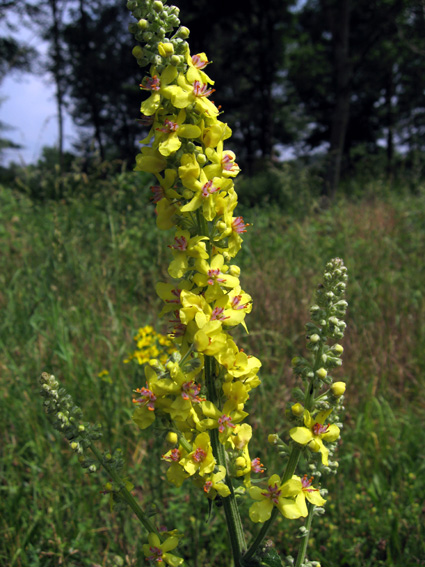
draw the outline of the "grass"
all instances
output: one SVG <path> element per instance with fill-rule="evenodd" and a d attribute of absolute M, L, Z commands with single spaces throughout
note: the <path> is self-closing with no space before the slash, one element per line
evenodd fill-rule
<path fill-rule="evenodd" d="M 84 474 L 64 442 L 54 434 L 44 415 L 36 377 L 44 370 L 55 373 L 83 408 L 86 419 L 103 423 L 105 446 L 121 446 L 128 459 L 128 471 L 143 506 L 153 506 L 153 492 L 160 493 L 159 517 L 170 528 L 184 529 L 188 537 L 180 548 L 191 567 L 223 567 L 227 544 L 218 509 L 207 525 L 208 507 L 192 488 L 181 492 L 167 486 L 158 460 L 166 445 L 161 436 L 138 432 L 131 422 L 131 391 L 142 381 L 139 365 L 122 363 L 133 347 L 132 338 L 139 327 L 148 324 L 165 333 L 167 323 L 156 319 L 159 303 L 153 290 L 155 282 L 166 277 L 168 235 L 155 230 L 152 205 L 147 205 L 147 179 L 122 173 L 113 184 L 66 201 L 36 201 L 5 187 L 0 189 L 0 426 L 4 433 L 0 451 L 0 565 L 54 567 L 112 566 L 145 564 L 141 549 L 144 539 L 139 526 L 126 509 L 110 511 L 107 495 L 99 495 L 101 478 Z M 323 212 L 312 205 L 309 216 L 288 215 L 271 206 L 243 210 L 244 218 L 251 223 L 240 258 L 244 286 L 254 299 L 254 311 L 248 319 L 250 334 L 239 338 L 245 348 L 263 360 L 263 386 L 253 395 L 251 420 L 256 432 L 258 453 L 271 471 L 282 466 L 266 441 L 268 433 L 286 431 L 285 409 L 293 383 L 289 361 L 304 349 L 304 327 L 314 290 L 327 259 L 341 255 L 349 268 L 348 300 L 350 304 L 343 369 L 339 375 L 348 381 L 339 475 L 326 481 L 330 492 L 326 515 L 315 523 L 310 555 L 330 567 L 425 565 L 423 498 L 425 492 L 424 455 L 421 431 L 424 425 L 425 312 L 423 251 L 425 247 L 425 201 L 423 196 L 372 195 L 354 202 L 344 198 Z M 281 553 L 293 553 L 298 525 L 282 519 L 273 536 Z M 106 368 L 110 377 L 97 376 Z"/>

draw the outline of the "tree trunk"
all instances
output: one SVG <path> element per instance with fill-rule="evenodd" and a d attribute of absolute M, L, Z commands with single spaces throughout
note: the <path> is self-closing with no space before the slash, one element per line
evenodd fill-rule
<path fill-rule="evenodd" d="M 52 15 L 53 51 L 53 65 L 52 70 L 56 88 L 55 99 L 56 97 L 58 125 L 58 152 L 60 172 L 62 173 L 63 169 L 64 124 L 64 115 L 63 111 L 64 107 L 64 92 L 62 83 L 63 61 L 60 39 L 60 18 L 57 5 L 57 0 L 48 0 Z"/>
<path fill-rule="evenodd" d="M 388 75 L 388 79 L 386 91 L 386 115 L 387 121 L 387 145 L 386 149 L 387 159 L 386 169 L 388 177 L 391 178 L 393 173 L 393 166 L 394 144 L 394 115 L 392 99 L 394 94 L 393 70 L 391 67 Z"/>
<path fill-rule="evenodd" d="M 101 127 L 100 110 L 96 98 L 96 90 L 97 86 L 95 83 L 95 79 L 94 74 L 91 74 L 90 63 L 92 54 L 89 42 L 87 23 L 87 16 L 84 4 L 84 0 L 80 0 L 79 3 L 83 43 L 83 50 L 85 54 L 85 59 L 87 63 L 87 71 L 89 80 L 93 82 L 89 90 L 89 103 L 93 125 L 95 132 L 95 139 L 98 145 L 100 156 L 103 162 L 105 156 L 101 132 Z"/>
<path fill-rule="evenodd" d="M 335 106 L 331 121 L 330 141 L 325 178 L 325 194 L 328 198 L 333 199 L 340 180 L 342 160 L 350 109 L 350 84 L 352 72 L 349 56 L 350 12 L 350 0 L 337 0 L 331 3 L 324 0 L 324 7 L 330 21 L 330 27 L 332 34 L 332 42 L 335 77 Z"/>

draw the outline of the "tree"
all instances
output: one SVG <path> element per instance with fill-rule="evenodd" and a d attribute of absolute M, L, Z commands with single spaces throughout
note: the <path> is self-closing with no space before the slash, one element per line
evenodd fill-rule
<path fill-rule="evenodd" d="M 287 97 L 284 71 L 286 50 L 292 38 L 293 13 L 290 8 L 296 3 L 292 0 L 246 0 L 243 6 L 234 0 L 210 2 L 203 0 L 194 3 L 189 0 L 181 0 L 177 3 L 185 15 L 184 22 L 191 31 L 190 39 L 192 52 L 207 51 L 208 58 L 215 63 L 207 71 L 219 86 L 220 98 L 214 102 L 222 105 L 226 113 L 226 117 L 234 130 L 233 142 L 238 153 L 238 157 L 245 171 L 252 172 L 258 165 L 270 161 L 276 145 L 292 139 L 293 134 L 286 110 Z"/>
<path fill-rule="evenodd" d="M 299 42 L 291 57 L 289 72 L 289 79 L 294 88 L 295 98 L 303 107 L 310 127 L 304 139 L 308 148 L 327 147 L 328 155 L 324 192 L 332 196 L 338 184 L 341 172 L 346 173 L 350 166 L 350 153 L 358 145 L 365 145 L 373 152 L 377 152 L 380 145 L 385 138 L 387 155 L 387 172 L 392 170 L 396 133 L 401 123 L 400 111 L 407 92 L 413 104 L 408 105 L 407 114 L 411 117 L 416 113 L 415 109 L 422 106 L 419 91 L 423 94 L 422 79 L 414 80 L 413 68 L 423 76 L 425 69 L 423 64 L 408 58 L 400 40 L 400 25 L 408 26 L 409 34 L 419 35 L 419 13 L 412 8 L 419 0 L 359 0 L 355 2 L 348 0 L 311 0 L 300 10 L 298 24 Z M 420 85 L 412 100 L 412 82 Z"/>
<path fill-rule="evenodd" d="M 83 145 L 89 147 L 91 138 L 95 140 L 97 149 L 102 158 L 120 157 L 134 160 L 135 142 L 140 129 L 137 123 L 137 109 L 140 104 L 139 84 L 141 80 L 141 73 L 131 55 L 131 37 L 128 31 L 129 15 L 124 3 L 107 3 L 96 0 L 79 0 L 78 5 L 70 11 L 72 21 L 64 28 L 64 39 L 68 56 L 66 60 L 66 75 L 67 87 L 71 105 L 71 114 L 76 124 L 81 127 Z"/>

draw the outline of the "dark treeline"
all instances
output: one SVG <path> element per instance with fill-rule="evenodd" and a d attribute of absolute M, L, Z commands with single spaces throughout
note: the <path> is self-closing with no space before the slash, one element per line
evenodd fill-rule
<path fill-rule="evenodd" d="M 181 10 L 182 23 L 191 29 L 190 43 L 193 53 L 204 51 L 214 63 L 208 70 L 216 82 L 215 102 L 221 105 L 234 133 L 231 143 L 245 172 L 255 173 L 276 162 L 290 150 L 297 155 L 316 160 L 322 167 L 323 192 L 332 197 L 340 179 L 352 175 L 373 159 L 389 177 L 397 174 L 402 154 L 405 166 L 421 165 L 425 142 L 425 0 L 312 0 L 302 3 L 291 0 L 246 0 L 243 5 L 236 0 L 175 0 Z M 1 16 L 14 15 L 29 23 L 50 46 L 43 68 L 48 71 L 56 87 L 59 163 L 63 167 L 63 118 L 65 110 L 70 113 L 80 132 L 80 144 L 74 150 L 81 154 L 95 151 L 104 159 L 120 158 L 132 162 L 137 149 L 137 141 L 144 135 L 137 112 L 142 95 L 138 86 L 144 74 L 131 55 L 132 37 L 128 31 L 130 18 L 124 2 L 113 0 L 46 0 L 33 4 L 17 1 L 0 0 Z M 20 46 L 5 32 L 0 39 L 0 79 L 13 67 L 40 70 L 40 63 L 24 46 Z"/>

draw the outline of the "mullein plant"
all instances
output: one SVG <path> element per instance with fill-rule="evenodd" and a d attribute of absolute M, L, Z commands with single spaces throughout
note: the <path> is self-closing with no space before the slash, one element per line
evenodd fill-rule
<path fill-rule="evenodd" d="M 286 565 L 320 565 L 305 558 L 313 517 L 324 512 L 326 491 L 320 484 L 323 473 L 336 472 L 334 453 L 340 434 L 339 415 L 346 384 L 332 381 L 331 371 L 341 366 L 343 349 L 339 342 L 345 331 L 344 315 L 347 307 L 344 297 L 347 275 L 343 261 L 337 258 L 326 264 L 323 282 L 318 288 L 307 329 L 308 356 L 292 359 L 293 369 L 302 386 L 295 389 L 286 413 L 290 424 L 289 437 L 285 442 L 275 433 L 268 438 L 282 457 L 281 470 L 265 475 L 265 466 L 250 450 L 252 428 L 247 422 L 246 403 L 259 384 L 260 360 L 239 348 L 230 332 L 240 324 L 247 331 L 245 319 L 252 309 L 252 297 L 241 288 L 239 267 L 232 262 L 240 249 L 248 224 L 234 212 L 238 201 L 233 181 L 240 171 L 233 152 L 224 148 L 224 142 L 232 135 L 229 126 L 220 120 L 220 110 L 211 99 L 213 82 L 205 71 L 209 62 L 205 52 L 191 55 L 187 40 L 190 30 L 180 26 L 178 7 L 165 5 L 159 0 L 130 0 L 128 7 L 137 21 L 129 26 L 139 43 L 132 51 L 141 67 L 149 66 L 149 72 L 139 85 L 148 95 L 141 104 L 142 122 L 150 128 L 136 161 L 136 170 L 153 173 L 157 181 L 152 188 L 157 227 L 165 230 L 174 229 L 174 236 L 170 243 L 169 281 L 157 283 L 156 291 L 163 303 L 160 315 L 168 319 L 173 344 L 168 359 L 152 358 L 144 364 L 145 382 L 134 391 L 134 421 L 141 430 L 154 427 L 164 430 L 171 447 L 163 456 L 168 481 L 178 487 L 192 481 L 210 502 L 223 509 L 235 566 L 283 565 L 276 551 L 264 541 L 278 514 L 290 520 L 303 519 L 298 557 L 285 559 Z M 174 532 L 162 533 L 131 495 L 132 484 L 122 476 L 122 458 L 120 454 L 101 453 L 94 443 L 100 434 L 99 429 L 83 422 L 80 411 L 52 375 L 44 374 L 41 380 L 46 409 L 56 428 L 63 432 L 85 468 L 92 473 L 101 465 L 111 479 L 104 488 L 114 499 L 127 502 L 148 532 L 143 551 L 149 564 L 165 563 L 175 567 L 183 564 L 183 559 L 173 552 L 182 537 Z M 250 543 L 246 541 L 238 503 L 239 498 L 249 499 L 249 519 L 260 527 Z"/>

